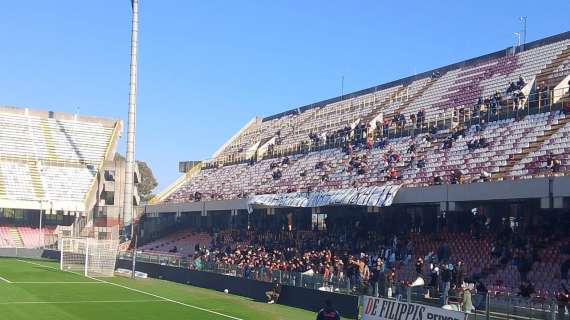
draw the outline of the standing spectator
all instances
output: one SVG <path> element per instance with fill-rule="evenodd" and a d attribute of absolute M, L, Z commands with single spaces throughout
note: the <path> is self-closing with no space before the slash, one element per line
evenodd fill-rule
<path fill-rule="evenodd" d="M 441 304 L 444 305 L 448 304 L 449 300 L 449 292 L 451 285 L 452 275 L 452 271 L 453 265 L 451 264 L 444 264 L 441 273 L 441 278 L 442 284 L 441 291 Z"/>
<path fill-rule="evenodd" d="M 549 105 L 549 89 L 545 82 L 543 80 L 537 89 L 537 90 L 539 97 L 539 107 L 544 107 Z"/>
<path fill-rule="evenodd" d="M 371 272 L 370 280 L 370 284 L 372 291 L 372 295 L 375 297 L 379 297 L 380 293 L 379 292 L 379 285 L 380 275 L 382 272 L 382 260 L 378 259 L 375 266 L 374 267 Z"/>
<path fill-rule="evenodd" d="M 480 309 L 484 309 L 485 307 L 486 299 L 488 292 L 488 290 L 484 284 L 481 280 L 477 280 L 476 283 L 475 287 L 477 295 L 475 297 L 475 308 Z"/>
<path fill-rule="evenodd" d="M 462 306 L 462 310 L 465 312 L 470 313 L 475 309 L 473 305 L 471 292 L 468 287 L 465 287 L 463 290 Z"/>
<path fill-rule="evenodd" d="M 528 273 L 532 270 L 531 269 L 533 263 L 532 259 L 532 255 L 529 251 L 527 255 L 521 252 L 520 251 L 517 263 L 517 268 L 519 272 L 521 281 L 527 281 L 528 277 Z"/>
<path fill-rule="evenodd" d="M 439 274 L 440 270 L 438 266 L 434 263 L 430 263 L 431 280 L 429 286 L 433 289 L 432 294 L 429 296 L 434 297 L 438 295 L 439 291 Z"/>
<path fill-rule="evenodd" d="M 459 260 L 453 269 L 453 283 L 455 283 L 457 287 L 461 287 L 463 285 L 465 272 L 464 267 L 463 261 Z"/>
<path fill-rule="evenodd" d="M 416 262 L 416 272 L 418 277 L 424 276 L 423 275 L 424 262 L 423 259 L 421 257 L 419 257 Z"/>

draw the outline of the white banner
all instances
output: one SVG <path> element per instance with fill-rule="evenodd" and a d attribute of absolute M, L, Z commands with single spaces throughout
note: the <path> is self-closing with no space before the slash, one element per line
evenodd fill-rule
<path fill-rule="evenodd" d="M 248 202 L 249 206 L 256 205 L 260 205 L 268 207 L 318 207 L 332 205 L 353 205 L 375 207 L 386 207 L 391 205 L 397 193 L 402 185 L 385 185 L 378 186 L 359 188 L 340 189 L 327 191 L 301 192 L 257 195 L 251 197 Z"/>
<path fill-rule="evenodd" d="M 447 310 L 442 308 L 413 303 L 408 303 L 403 301 L 399 301 L 388 299 L 369 297 L 371 296 L 363 296 L 362 315 L 362 320 L 466 320 L 466 314 L 462 312 Z"/>

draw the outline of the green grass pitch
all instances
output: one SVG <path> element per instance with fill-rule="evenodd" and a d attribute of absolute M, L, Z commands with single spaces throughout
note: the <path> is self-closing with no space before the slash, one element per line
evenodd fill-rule
<path fill-rule="evenodd" d="M 8 258 L 0 258 L 0 319 L 13 320 L 37 320 L 98 319 L 111 320 L 115 319 L 128 320 L 176 320 L 181 319 L 220 320 L 296 320 L 315 319 L 315 313 L 309 311 L 278 305 L 270 305 L 230 294 L 155 279 L 133 280 L 121 277 L 95 279 L 72 273 L 59 271 L 57 263 L 49 261 L 27 260 Z"/>

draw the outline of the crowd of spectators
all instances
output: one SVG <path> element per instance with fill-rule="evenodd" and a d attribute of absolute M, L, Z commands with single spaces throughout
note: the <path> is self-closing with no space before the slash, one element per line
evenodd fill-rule
<path fill-rule="evenodd" d="M 437 251 L 417 254 L 413 234 L 422 234 L 421 221 L 418 227 L 416 219 L 412 219 L 411 228 L 408 233 L 396 233 L 390 234 L 375 232 L 368 225 L 357 222 L 352 226 L 327 231 L 321 230 L 299 230 L 287 231 L 280 229 L 219 231 L 214 236 L 210 248 L 197 248 L 194 263 L 198 269 L 208 265 L 214 265 L 219 268 L 231 268 L 244 277 L 274 282 L 277 277 L 294 282 L 303 276 L 317 283 L 325 289 L 343 287 L 355 293 L 377 296 L 392 296 L 403 293 L 404 288 L 413 284 L 409 277 L 399 277 L 398 273 L 415 264 L 415 276 L 422 279 L 421 285 L 425 283 L 426 296 L 439 299 L 441 304 L 463 303 L 465 293 L 473 300 L 473 306 L 477 308 L 484 304 L 482 297 L 472 293 L 485 293 L 489 291 L 482 280 L 489 269 L 475 275 L 470 269 L 475 266 L 466 265 L 455 254 L 447 241 L 440 241 Z M 490 231 L 491 219 L 476 210 L 469 226 L 471 236 L 475 239 L 489 238 L 493 240 L 488 252 L 497 264 L 491 268 L 503 269 L 510 265 L 514 265 L 519 274 L 520 285 L 517 294 L 524 298 L 541 297 L 541 293 L 536 291 L 529 274 L 540 260 L 540 251 L 556 243 L 553 236 L 544 236 L 548 226 L 529 228 L 523 231 L 519 221 L 504 218 L 501 231 Z M 560 265 L 562 286 L 559 292 L 563 296 L 570 266 L 570 260 L 567 256 Z M 443 214 L 437 223 L 441 233 L 451 227 Z M 560 247 L 561 256 L 570 252 L 570 247 Z"/>

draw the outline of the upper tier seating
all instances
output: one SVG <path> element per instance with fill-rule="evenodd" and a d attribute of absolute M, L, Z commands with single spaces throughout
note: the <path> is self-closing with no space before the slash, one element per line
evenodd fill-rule
<path fill-rule="evenodd" d="M 104 162 L 118 122 L 105 120 L 86 120 L 69 116 L 41 116 L 41 112 L 34 111 L 22 113 L 20 108 L 2 108 L 0 112 L 0 144 L 1 148 L 0 159 L 0 199 L 24 201 L 46 201 L 66 203 L 65 208 L 80 208 L 94 180 L 98 167 Z"/>
<path fill-rule="evenodd" d="M 454 109 L 473 106 L 479 97 L 488 97 L 497 92 L 504 94 L 510 82 L 515 81 L 522 75 L 528 82 L 534 79 L 546 80 L 551 87 L 570 73 L 570 40 L 562 40 L 520 52 L 514 55 L 502 54 L 487 58 L 443 68 L 441 73 L 435 78 L 427 73 L 368 94 L 348 95 L 341 101 L 313 106 L 286 113 L 285 115 L 272 117 L 261 122 L 254 123 L 241 133 L 218 154 L 217 160 L 244 157 L 245 152 L 256 143 L 263 142 L 277 135 L 280 139 L 280 148 L 286 149 L 306 139 L 309 133 L 333 132 L 351 124 L 358 119 L 371 120 L 380 113 L 389 118 L 397 111 L 407 118 L 421 110 L 426 111 L 426 121 L 435 121 L 450 115 Z"/>
<path fill-rule="evenodd" d="M 546 155 L 554 156 L 561 164 L 555 173 L 562 175 L 570 170 L 570 126 L 569 119 L 558 110 L 566 103 L 570 103 L 570 97 L 564 92 L 562 104 L 547 97 L 555 92 L 543 93 L 542 89 L 546 84 L 551 90 L 570 74 L 570 38 L 566 35 L 528 46 L 526 50 L 513 54 L 506 51 L 475 59 L 378 87 L 374 90 L 348 95 L 336 101 L 320 103 L 252 122 L 218 152 L 216 158 L 205 162 L 204 168 L 179 187 L 163 201 L 180 202 L 201 199 L 228 199 L 256 194 L 335 189 L 393 183 L 409 186 L 423 186 L 432 184 L 435 177 L 441 177 L 443 183 L 454 183 L 460 171 L 462 183 L 479 181 L 530 178 L 554 173 L 545 168 Z M 389 138 L 388 147 L 368 149 L 356 148 L 349 157 L 342 149 L 348 140 L 371 139 L 377 147 L 381 135 Z M 525 88 L 526 103 L 522 110 L 508 90 L 510 82 L 516 82 L 523 76 L 526 85 L 521 85 L 518 90 Z M 398 154 L 399 160 L 394 164 L 396 173 L 389 177 L 390 167 L 385 160 L 390 153 Z M 483 138 L 487 141 L 484 147 L 469 148 L 470 141 Z M 366 170 L 359 172 L 350 163 L 355 159 L 366 164 Z M 414 118 L 421 110 L 424 114 L 422 122 L 413 125 Z M 455 133 L 452 145 L 445 145 L 444 140 Z M 356 127 L 364 128 L 361 133 L 345 134 Z M 430 131 L 438 130 L 434 140 L 427 134 L 428 126 Z M 476 108 L 479 98 L 483 98 L 483 109 Z M 456 131 L 464 126 L 468 132 L 458 135 Z M 498 97 L 497 106 L 490 100 L 491 96 Z M 412 143 L 415 147 L 414 152 L 407 152 Z M 396 118 L 406 118 L 405 125 Z"/>
<path fill-rule="evenodd" d="M 113 127 L 107 127 L 97 123 L 43 118 L 36 116 L 4 113 L 0 113 L 0 125 L 3 129 L 0 133 L 0 145 L 2 145 L 2 156 L 26 160 L 35 159 L 64 162 L 75 162 L 97 164 L 103 160 L 108 143 L 113 131 Z"/>

